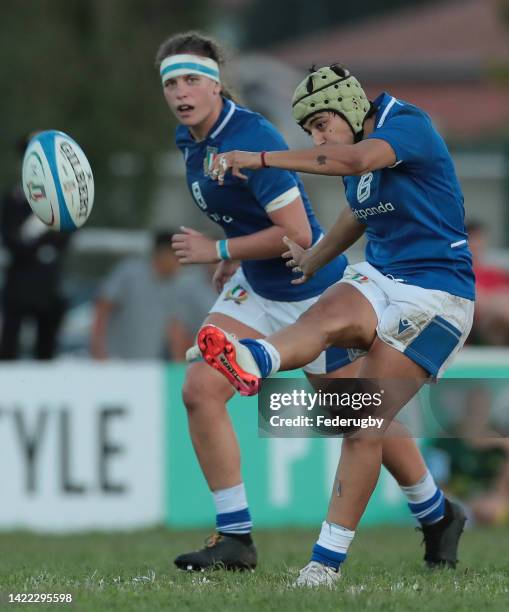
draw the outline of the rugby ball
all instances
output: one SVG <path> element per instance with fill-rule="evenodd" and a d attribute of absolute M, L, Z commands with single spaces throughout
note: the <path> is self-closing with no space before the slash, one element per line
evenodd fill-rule
<path fill-rule="evenodd" d="M 83 225 L 91 213 L 94 197 L 94 181 L 90 165 L 83 151 L 75 141 L 63 132 L 52 130 L 37 133 L 29 142 L 24 156 L 22 168 L 22 181 L 24 192 L 34 214 L 50 228 L 62 231 L 74 231 Z"/>

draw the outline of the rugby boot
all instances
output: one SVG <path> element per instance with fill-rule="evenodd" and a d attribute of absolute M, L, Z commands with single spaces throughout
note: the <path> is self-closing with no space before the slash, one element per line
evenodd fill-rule
<path fill-rule="evenodd" d="M 445 499 L 445 516 L 438 523 L 418 528 L 423 534 L 423 542 L 425 546 L 425 551 L 424 560 L 429 568 L 446 567 L 451 568 L 455 568 L 458 560 L 458 547 L 460 538 L 463 531 L 466 520 L 465 514 L 460 505 Z"/>
<path fill-rule="evenodd" d="M 209 569 L 242 570 L 255 569 L 257 562 L 257 552 L 254 544 L 249 537 L 249 543 L 245 541 L 245 538 L 241 538 L 218 533 L 214 533 L 206 540 L 204 548 L 200 550 L 179 555 L 174 562 L 179 569 L 190 571 L 203 571 Z"/>
<path fill-rule="evenodd" d="M 199 361 L 203 360 L 202 359 L 202 357 L 201 352 L 198 346 L 199 345 L 193 345 L 193 346 L 188 349 L 187 349 L 185 357 L 186 361 L 186 362 L 191 363 Z"/>
<path fill-rule="evenodd" d="M 315 561 L 311 561 L 302 569 L 301 569 L 298 577 L 292 586 L 297 587 L 323 587 L 332 588 L 341 577 L 340 569 L 336 570 L 331 567 Z"/>
<path fill-rule="evenodd" d="M 201 328 L 198 334 L 197 343 L 202 356 L 206 363 L 225 376 L 232 386 L 243 396 L 255 395 L 259 392 L 261 375 L 259 368 L 249 349 L 245 346 L 234 336 L 213 325 L 208 324 Z"/>

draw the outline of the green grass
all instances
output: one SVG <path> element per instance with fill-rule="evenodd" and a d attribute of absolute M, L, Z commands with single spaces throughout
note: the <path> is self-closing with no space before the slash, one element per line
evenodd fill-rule
<path fill-rule="evenodd" d="M 172 559 L 176 554 L 199 546 L 207 534 L 201 531 L 173 532 L 164 529 L 112 535 L 96 534 L 57 537 L 18 533 L 0 535 L 0 588 L 2 609 L 19 609 L 151 612 L 159 610 L 237 612 L 265 610 L 306 612 L 374 610 L 401 611 L 425 610 L 466 611 L 509 610 L 509 529 L 473 530 L 466 532 L 462 543 L 461 563 L 456 571 L 429 572 L 423 568 L 419 535 L 408 528 L 361 529 L 355 540 L 339 586 L 333 591 L 292 589 L 290 585 L 298 570 L 307 561 L 317 530 L 264 531 L 255 533 L 261 561 L 256 572 L 240 573 L 213 572 L 204 574 L 184 573 L 173 568 Z M 17 592 L 73 593 L 73 605 L 23 604 L 6 604 L 6 594 Z"/>

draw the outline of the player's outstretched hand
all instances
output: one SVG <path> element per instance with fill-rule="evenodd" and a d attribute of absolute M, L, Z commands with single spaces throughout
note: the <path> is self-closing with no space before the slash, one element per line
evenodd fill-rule
<path fill-rule="evenodd" d="M 292 268 L 292 272 L 296 274 L 301 273 L 303 275 L 291 281 L 292 284 L 296 285 L 305 283 L 311 278 L 316 271 L 311 261 L 311 249 L 305 249 L 286 236 L 283 237 L 283 241 L 287 246 L 289 250 L 283 253 L 282 256 L 286 260 L 286 266 Z"/>
<path fill-rule="evenodd" d="M 205 236 L 201 233 L 193 229 L 181 226 L 181 233 L 172 235 L 172 247 L 176 256 L 181 264 L 211 263 L 218 260 L 215 241 Z"/>
<path fill-rule="evenodd" d="M 214 159 L 210 173 L 211 178 L 218 181 L 220 185 L 224 185 L 224 179 L 227 172 L 231 171 L 232 175 L 247 181 L 247 176 L 240 171 L 243 169 L 257 170 L 262 168 L 261 152 L 230 151 L 232 152 L 221 153 Z"/>

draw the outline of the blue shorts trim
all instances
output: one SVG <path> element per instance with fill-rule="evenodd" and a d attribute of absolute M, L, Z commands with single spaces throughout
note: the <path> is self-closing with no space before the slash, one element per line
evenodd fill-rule
<path fill-rule="evenodd" d="M 330 347 L 325 351 L 326 363 L 326 373 L 332 372 L 342 367 L 351 363 L 352 361 L 349 356 L 347 349 L 343 348 L 335 347 Z"/>
<path fill-rule="evenodd" d="M 429 372 L 432 376 L 436 376 L 444 363 L 461 341 L 462 335 L 461 331 L 443 318 L 439 316 L 435 316 L 418 336 L 409 344 L 403 353 Z"/>

